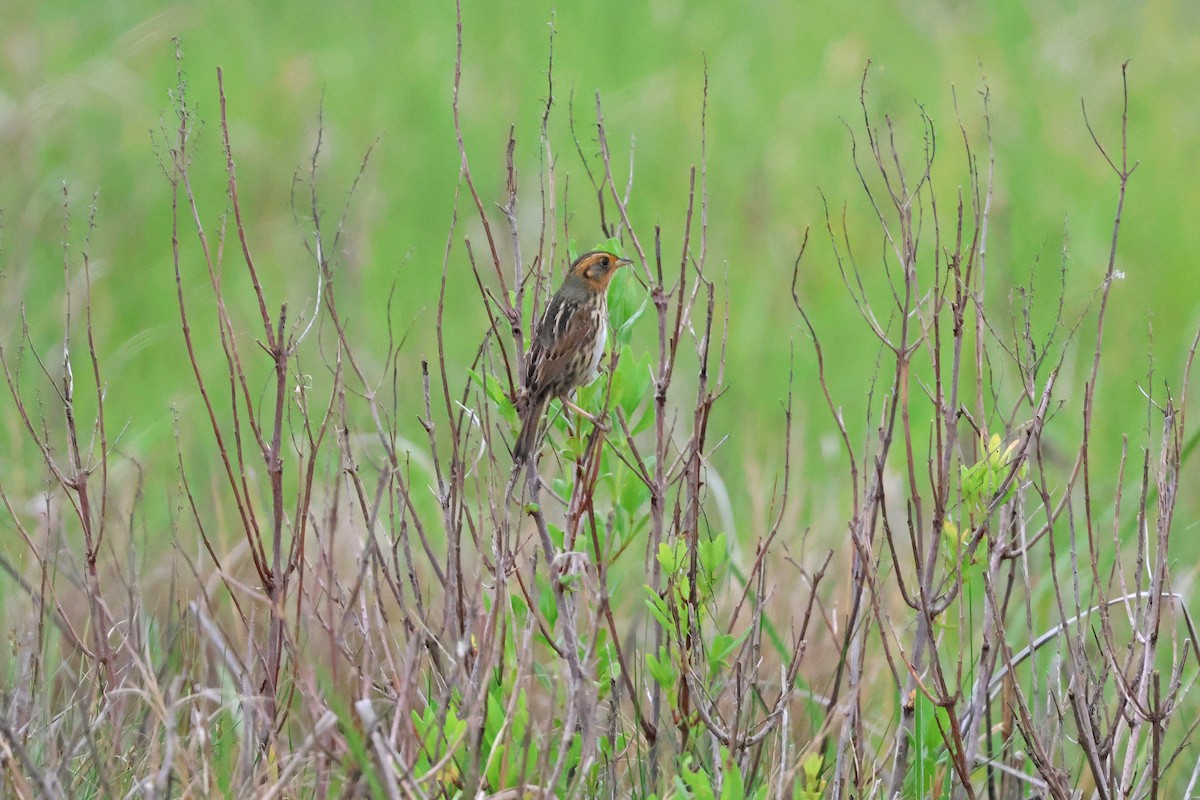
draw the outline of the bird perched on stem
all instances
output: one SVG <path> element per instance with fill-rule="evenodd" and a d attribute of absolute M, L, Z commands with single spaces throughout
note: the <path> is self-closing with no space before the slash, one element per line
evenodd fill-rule
<path fill-rule="evenodd" d="M 518 407 L 522 427 L 513 451 L 515 465 L 523 464 L 535 449 L 542 416 L 549 401 L 557 396 L 569 404 L 568 395 L 577 388 L 593 380 L 597 374 L 607 336 L 607 293 L 611 280 L 617 269 L 632 262 L 605 251 L 592 251 L 580 255 L 572 265 L 562 285 L 550 300 L 533 335 L 525 366 L 524 393 Z M 585 416 L 592 417 L 576 407 Z"/>

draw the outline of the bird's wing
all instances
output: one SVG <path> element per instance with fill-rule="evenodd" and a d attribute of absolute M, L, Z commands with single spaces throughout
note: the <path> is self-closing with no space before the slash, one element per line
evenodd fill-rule
<path fill-rule="evenodd" d="M 562 383 L 574 357 L 579 353 L 581 346 L 596 334 L 597 316 L 583 306 L 563 302 L 557 295 L 548 306 L 539 325 L 529 356 L 527 385 L 532 391 L 554 393 L 559 390 L 554 388 Z"/>

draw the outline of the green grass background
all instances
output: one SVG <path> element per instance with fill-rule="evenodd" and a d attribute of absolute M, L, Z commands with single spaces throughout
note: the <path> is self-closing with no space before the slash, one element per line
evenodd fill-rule
<path fill-rule="evenodd" d="M 991 87 L 997 178 L 991 233 L 989 291 L 1003 313 L 1010 287 L 1034 279 L 1044 320 L 1052 313 L 1064 238 L 1069 236 L 1068 318 L 1081 314 L 1101 284 L 1110 242 L 1117 183 L 1084 128 L 1080 99 L 1107 145 L 1118 144 L 1122 62 L 1130 58 L 1130 154 L 1141 161 L 1130 187 L 1117 264 L 1127 277 L 1112 292 L 1097 413 L 1098 480 L 1113 474 L 1123 432 L 1137 449 L 1148 423 L 1142 393 L 1151 348 L 1156 360 L 1155 388 L 1179 377 L 1183 354 L 1197 326 L 1196 252 L 1200 251 L 1200 6 L 1186 2 L 736 2 L 566 3 L 465 1 L 462 117 L 472 167 L 485 204 L 502 199 L 504 141 L 515 123 L 529 253 L 537 233 L 538 119 L 547 94 L 546 65 L 553 26 L 556 111 L 552 128 L 561 181 L 569 174 L 572 232 L 585 246 L 598 236 L 595 208 L 565 122 L 572 93 L 586 152 L 591 156 L 594 91 L 603 95 L 610 135 L 624 176 L 631 137 L 636 140 L 632 214 L 644 237 L 660 223 L 673 260 L 681 233 L 689 167 L 699 159 L 699 121 L 705 63 L 709 82 L 708 173 L 710 269 L 726 272 L 730 320 L 727 397 L 718 405 L 715 430 L 733 434 L 715 458 L 730 475 L 735 509 L 752 513 L 762 494 L 746 486 L 773 480 L 782 462 L 782 405 L 794 361 L 804 523 L 844 487 L 843 466 L 817 386 L 814 357 L 789 297 L 792 263 L 808 224 L 814 235 L 799 281 L 831 363 L 830 388 L 859 436 L 877 350 L 843 291 L 822 226 L 821 190 L 838 216 L 845 204 L 859 258 L 878 274 L 879 236 L 850 161 L 847 124 L 859 127 L 858 86 L 870 58 L 869 104 L 895 119 L 907 154 L 920 153 L 919 102 L 935 120 L 940 138 L 937 183 L 946 210 L 966 176 L 953 105 L 954 90 L 978 148 L 981 79 Z M 387 330 L 385 298 L 395 284 L 394 326 L 408 337 L 400 358 L 414 382 L 403 390 L 415 404 L 419 358 L 433 352 L 434 306 L 459 169 L 450 112 L 454 56 L 454 8 L 452 3 L 0 2 L 0 208 L 3 212 L 0 338 L 15 347 L 24 303 L 35 348 L 51 365 L 59 359 L 62 312 L 62 186 L 73 195 L 73 248 L 80 247 L 89 197 L 100 193 L 91 244 L 97 336 L 106 379 L 110 435 L 122 429 L 118 449 L 150 468 L 157 499 L 173 484 L 172 406 L 177 407 L 190 456 L 203 461 L 211 440 L 184 357 L 170 263 L 170 189 L 157 163 L 161 124 L 173 125 L 168 94 L 175 82 L 171 36 L 181 37 L 190 92 L 204 120 L 195 175 L 210 227 L 223 209 L 214 68 L 224 67 L 244 210 L 270 298 L 311 309 L 315 278 L 288 201 L 293 174 L 308 163 L 323 102 L 325 127 L 322 197 L 335 214 L 367 148 L 380 137 L 352 211 L 339 288 L 355 339 L 381 357 Z M 474 350 L 484 323 L 464 251 L 458 246 L 450 259 L 451 357 L 461 363 Z M 0 480 L 28 495 L 41 485 L 37 457 L 2 399 Z M 1059 395 L 1079 398 L 1091 354 L 1085 350 L 1067 363 Z M 185 251 L 189 297 L 204 311 L 207 279 L 191 245 Z M 257 318 L 233 268 L 228 283 L 249 331 Z M 465 203 L 456 236 L 483 240 Z M 1198 501 L 1189 495 L 1183 512 L 1194 516 Z"/>

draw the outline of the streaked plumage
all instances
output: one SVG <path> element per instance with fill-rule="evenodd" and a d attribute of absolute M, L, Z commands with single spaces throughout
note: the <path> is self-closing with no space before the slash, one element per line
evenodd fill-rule
<path fill-rule="evenodd" d="M 514 447 L 514 463 L 521 464 L 533 451 L 537 443 L 541 419 L 549 399 L 568 396 L 573 390 L 595 379 L 603 353 L 607 334 L 607 291 L 615 270 L 631 262 L 608 252 L 594 251 L 583 254 L 573 263 L 563 284 L 548 303 L 533 336 L 525 367 L 523 401 L 519 406 L 522 428 Z"/>

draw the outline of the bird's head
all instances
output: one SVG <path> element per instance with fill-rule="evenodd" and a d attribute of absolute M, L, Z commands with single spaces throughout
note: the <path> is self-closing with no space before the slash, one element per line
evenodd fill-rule
<path fill-rule="evenodd" d="M 593 251 L 580 255 L 572 265 L 569 272 L 569 277 L 577 278 L 590 288 L 596 291 L 606 291 L 613 276 L 618 268 L 633 263 L 629 260 L 604 251 Z"/>

